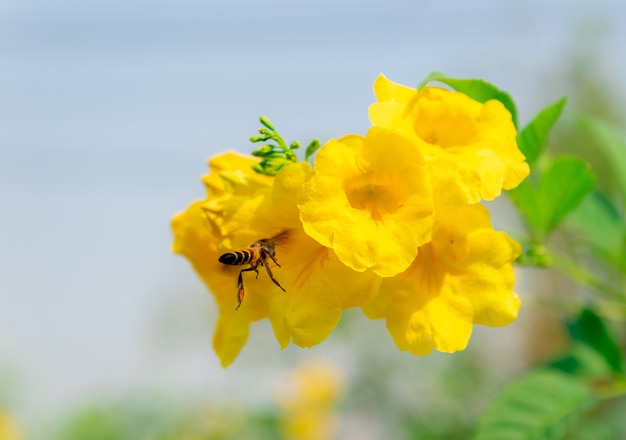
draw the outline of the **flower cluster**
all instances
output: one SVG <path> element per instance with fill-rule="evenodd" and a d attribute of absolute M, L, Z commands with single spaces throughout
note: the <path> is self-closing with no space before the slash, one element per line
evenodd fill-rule
<path fill-rule="evenodd" d="M 516 143 L 516 131 L 509 112 L 496 100 L 480 103 L 459 92 L 428 86 L 417 90 L 391 82 L 381 75 L 373 85 L 377 101 L 370 108 L 371 129 L 363 136 L 352 134 L 326 142 L 317 152 L 313 166 L 307 162 L 281 162 L 274 175 L 259 173 L 261 158 L 226 152 L 209 160 L 210 173 L 203 178 L 207 196 L 173 217 L 174 252 L 185 256 L 214 295 L 220 311 L 213 343 L 224 367 L 232 362 L 245 344 L 251 322 L 268 318 L 281 348 L 291 343 L 307 348 L 326 339 L 336 325 L 343 309 L 360 306 L 369 318 L 386 320 L 388 329 L 399 348 L 424 356 L 434 349 L 447 353 L 465 349 L 474 324 L 503 326 L 515 320 L 521 301 L 513 292 L 513 262 L 520 252 L 520 246 L 503 233 L 494 231 L 487 210 L 477 202 L 494 199 L 504 190 L 514 188 L 529 174 L 529 168 Z M 219 256 L 231 254 L 228 265 L 220 263 Z M 261 168 L 273 168 L 266 159 Z"/>

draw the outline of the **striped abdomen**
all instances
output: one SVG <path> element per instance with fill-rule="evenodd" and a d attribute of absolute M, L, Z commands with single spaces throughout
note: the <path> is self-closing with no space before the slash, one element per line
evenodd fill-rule
<path fill-rule="evenodd" d="M 237 265 L 252 264 L 255 259 L 257 252 L 252 249 L 245 249 L 240 251 L 226 253 L 220 256 L 218 261 L 223 264 L 230 265 Z"/>

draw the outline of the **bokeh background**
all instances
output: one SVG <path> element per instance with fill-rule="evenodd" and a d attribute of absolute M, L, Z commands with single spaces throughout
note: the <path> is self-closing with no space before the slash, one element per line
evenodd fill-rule
<path fill-rule="evenodd" d="M 216 311 L 212 300 L 185 260 L 170 253 L 169 218 L 204 193 L 199 179 L 211 154 L 226 150 L 251 151 L 247 138 L 257 130 L 259 114 L 268 115 L 287 140 L 327 139 L 368 129 L 367 106 L 373 101 L 372 84 L 379 72 L 400 83 L 414 85 L 433 69 L 455 77 L 483 78 L 510 92 L 517 103 L 522 123 L 562 95 L 570 95 L 570 108 L 598 110 L 618 121 L 623 116 L 626 81 L 626 4 L 620 1 L 445 1 L 373 0 L 263 1 L 152 1 L 2 0 L 0 12 L 0 401 L 33 438 L 51 438 L 86 408 L 120 404 L 137 419 L 182 414 L 199 407 L 243 408 L 250 413 L 275 404 L 275 386 L 285 371 L 309 359 L 324 358 L 335 363 L 347 378 L 339 438 L 381 439 L 402 423 L 423 423 L 437 439 L 437 423 L 467 423 L 459 406 L 484 405 L 493 390 L 558 344 L 558 332 L 550 338 L 550 328 L 536 334 L 541 312 L 525 307 L 518 322 L 504 329 L 477 329 L 466 353 L 417 358 L 396 349 L 381 322 L 365 322 L 359 311 L 349 312 L 328 342 L 310 350 L 279 349 L 266 322 L 253 325 L 251 340 L 233 366 L 223 371 L 210 347 Z M 555 286 L 534 273 L 520 273 L 517 290 L 524 300 Z M 514 232 L 520 223 L 505 202 L 490 205 L 497 228 Z"/>

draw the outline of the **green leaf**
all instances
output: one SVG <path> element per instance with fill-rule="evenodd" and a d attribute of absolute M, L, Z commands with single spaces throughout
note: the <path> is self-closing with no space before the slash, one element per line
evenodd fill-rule
<path fill-rule="evenodd" d="M 562 221 L 564 217 L 575 209 L 592 189 L 595 182 L 595 178 L 587 163 L 577 157 L 561 156 L 552 161 L 541 177 L 536 187 L 529 178 L 514 189 L 507 192 L 518 208 L 530 229 L 535 242 L 542 243 L 552 230 Z"/>
<path fill-rule="evenodd" d="M 596 400 L 588 386 L 580 379 L 555 370 L 545 369 L 533 372 L 507 387 L 485 412 L 480 420 L 473 440 L 518 440 L 559 439 L 572 429 L 576 423 L 580 421 L 585 412 L 595 404 Z"/>
<path fill-rule="evenodd" d="M 614 206 L 599 192 L 594 191 L 581 202 L 580 206 L 567 218 L 567 224 L 579 234 L 581 238 L 597 256 L 614 265 L 623 271 L 626 271 L 626 225 Z"/>
<path fill-rule="evenodd" d="M 619 373 L 623 372 L 622 360 L 619 348 L 614 339 L 609 333 L 601 318 L 591 309 L 585 307 L 575 322 L 568 324 L 568 330 L 573 340 L 581 342 L 588 345 L 602 355 L 613 371 Z"/>
<path fill-rule="evenodd" d="M 561 221 L 564 217 L 578 206 L 586 195 L 593 189 L 595 178 L 587 163 L 580 159 L 575 157 L 562 156 L 553 160 L 541 178 L 537 190 L 537 208 L 540 212 L 539 225 L 545 235 L 549 234 Z"/>
<path fill-rule="evenodd" d="M 567 100 L 563 98 L 543 109 L 518 135 L 517 140 L 519 148 L 525 156 L 528 163 L 532 166 L 543 151 L 548 139 L 550 131 L 560 116 Z"/>
<path fill-rule="evenodd" d="M 594 414 L 593 417 L 588 418 L 578 425 L 575 431 L 568 435 L 567 440 L 609 440 L 624 439 L 623 416 L 624 409 L 620 408 L 622 412 L 618 412 L 610 408 L 610 411 L 604 410 L 604 413 Z"/>
<path fill-rule="evenodd" d="M 597 140 L 598 147 L 603 150 L 608 160 L 612 167 L 613 175 L 618 187 L 618 191 L 622 202 L 622 206 L 626 206 L 626 141 L 624 135 L 615 127 L 599 119 L 589 115 L 578 116 L 576 120 L 581 129 L 585 131 Z"/>
<path fill-rule="evenodd" d="M 510 113 L 514 124 L 517 128 L 517 112 L 515 104 L 511 96 L 507 93 L 499 89 L 495 86 L 481 79 L 468 79 L 446 78 L 439 77 L 433 79 L 439 82 L 446 84 L 455 90 L 463 93 L 475 100 L 482 103 L 494 99 L 500 101 Z"/>
<path fill-rule="evenodd" d="M 419 83 L 418 83 L 417 87 L 416 87 L 418 91 L 422 89 L 428 82 L 441 79 L 446 78 L 446 74 L 440 71 L 432 71 Z"/>
<path fill-rule="evenodd" d="M 530 229 L 540 229 L 541 223 L 538 207 L 539 204 L 537 190 L 528 178 L 514 189 L 508 191 L 507 193 L 519 210 Z"/>
<path fill-rule="evenodd" d="M 604 356 L 594 348 L 583 342 L 574 341 L 569 349 L 567 354 L 550 363 L 548 366 L 570 374 L 581 376 L 597 378 L 602 378 L 611 377 L 612 369 L 608 364 Z"/>

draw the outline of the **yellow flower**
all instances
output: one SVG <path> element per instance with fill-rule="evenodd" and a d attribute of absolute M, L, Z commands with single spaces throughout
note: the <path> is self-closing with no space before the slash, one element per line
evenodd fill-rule
<path fill-rule="evenodd" d="M 343 376 L 335 365 L 326 361 L 315 361 L 300 366 L 294 370 L 285 378 L 281 380 L 278 399 L 287 414 L 281 423 L 285 438 L 293 440 L 320 440 L 333 438 L 336 424 L 334 406 L 343 393 L 344 385 L 344 380 Z"/>
<path fill-rule="evenodd" d="M 251 167 L 258 161 L 254 158 L 227 153 L 210 160 L 211 173 L 203 178 L 207 191 L 207 199 L 194 202 L 183 212 L 176 215 L 172 221 L 172 228 L 175 236 L 173 250 L 187 258 L 214 296 L 220 311 L 213 341 L 214 348 L 224 366 L 231 364 L 247 341 L 250 323 L 265 318 L 269 319 L 280 346 L 285 348 L 291 341 L 300 346 L 312 346 L 326 339 L 337 323 L 344 308 L 362 305 L 370 301 L 377 291 L 379 280 L 374 274 L 359 274 L 341 264 L 332 250 L 324 247 L 306 235 L 302 229 L 296 203 L 299 191 L 313 173 L 309 163 L 298 163 L 283 168 L 275 178 L 256 174 Z M 245 298 L 239 310 L 237 280 L 240 270 L 250 266 L 231 266 L 218 263 L 218 257 L 223 254 L 247 248 L 258 240 L 275 236 L 286 231 L 286 240 L 276 243 L 276 257 L 281 267 L 274 266 L 270 261 L 275 279 L 285 288 L 286 293 L 273 283 L 263 267 L 259 267 L 258 279 L 252 272 L 243 272 Z"/>
<path fill-rule="evenodd" d="M 0 440 L 21 440 L 22 436 L 18 427 L 10 417 L 0 409 Z"/>
<path fill-rule="evenodd" d="M 370 270 L 383 277 L 393 276 L 405 270 L 415 258 L 418 246 L 430 241 L 434 215 L 431 187 L 426 176 L 424 161 L 415 142 L 410 138 L 388 129 L 372 128 L 365 137 L 350 135 L 328 142 L 318 152 L 315 161 L 315 174 L 305 185 L 299 206 L 301 218 L 305 232 L 322 245 L 333 249 L 342 263 L 359 272 Z"/>
<path fill-rule="evenodd" d="M 208 225 L 213 229 L 216 236 L 224 237 L 227 241 L 220 243 L 224 251 L 237 249 L 237 243 L 248 243 L 243 248 L 260 238 L 258 234 L 276 232 L 276 230 L 267 231 L 272 215 L 263 204 L 271 190 L 273 178 L 253 172 L 252 167 L 259 159 L 231 152 L 212 157 L 209 162 L 211 173 L 202 178 L 207 191 L 207 198 L 202 208 L 205 217 L 204 226 Z"/>
<path fill-rule="evenodd" d="M 504 326 L 516 319 L 521 301 L 513 291 L 514 276 L 511 264 L 521 251 L 520 246 L 505 234 L 493 230 L 487 210 L 481 205 L 471 205 L 463 208 L 455 208 L 438 212 L 433 240 L 421 248 L 417 257 L 409 269 L 396 277 L 384 279 L 379 294 L 373 302 L 364 307 L 365 313 L 371 318 L 385 318 L 388 329 L 398 347 L 418 355 L 428 355 L 433 348 L 442 352 L 453 352 L 464 349 L 468 344 L 473 324 L 492 326 Z"/>
<path fill-rule="evenodd" d="M 284 300 L 284 308 L 280 312 L 281 323 L 285 326 L 290 338 L 296 345 L 307 347 L 315 345 L 325 340 L 335 327 L 343 309 L 363 305 L 370 301 L 378 291 L 380 278 L 372 273 L 357 273 L 343 264 L 332 249 L 323 246 L 305 234 L 300 221 L 297 200 L 303 187 L 314 173 L 309 163 L 302 162 L 287 166 L 280 170 L 275 179 L 272 196 L 272 210 L 275 221 L 289 230 L 289 243 L 280 249 L 280 262 L 282 266 L 280 270 L 281 282 L 287 291 L 286 295 L 279 296 Z"/>
<path fill-rule="evenodd" d="M 419 91 L 394 83 L 381 74 L 374 83 L 374 90 L 378 102 L 370 106 L 369 114 L 373 125 L 398 130 L 414 138 L 425 157 L 438 204 L 459 206 L 476 203 L 482 200 L 491 200 L 500 195 L 502 189 L 508 190 L 517 186 L 529 173 L 529 168 L 516 143 L 516 131 L 510 114 L 498 100 L 491 100 L 482 104 L 461 93 L 434 87 L 425 87 Z"/>

